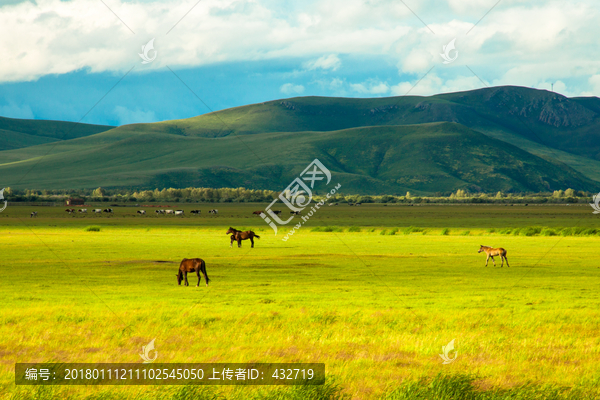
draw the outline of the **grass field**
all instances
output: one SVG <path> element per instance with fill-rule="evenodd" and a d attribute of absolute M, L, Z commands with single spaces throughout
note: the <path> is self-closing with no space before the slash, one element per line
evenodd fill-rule
<path fill-rule="evenodd" d="M 591 399 L 600 397 L 600 267 L 596 254 L 600 240 L 599 235 L 555 236 L 502 234 L 506 228 L 540 227 L 561 228 L 597 228 L 600 221 L 589 206 L 526 206 L 467 205 L 324 207 L 285 243 L 263 221 L 250 213 L 265 207 L 257 204 L 173 205 L 186 210 L 219 208 L 219 216 L 156 216 L 152 207 L 147 216 L 135 216 L 135 207 L 114 207 L 115 215 L 67 215 L 62 207 L 9 207 L 0 214 L 0 300 L 0 399 L 38 398 L 113 399 L 334 399 L 341 398 L 364 399 Z M 268 387 L 147 387 L 69 386 L 46 388 L 14 386 L 14 362 L 140 362 L 141 347 L 154 338 L 160 362 L 325 362 L 328 384 L 317 389 Z M 175 274 L 183 257 L 205 258 L 211 285 L 197 288 L 193 277 L 189 287 L 177 286 Z M 485 256 L 477 253 L 480 244 L 506 247 L 511 268 L 485 267 Z M 253 250 L 246 241 L 241 249 L 229 247 L 228 226 L 254 230 L 261 236 Z M 438 354 L 454 338 L 457 360 L 445 366 Z M 38 218 L 29 218 L 30 211 L 38 211 Z"/>

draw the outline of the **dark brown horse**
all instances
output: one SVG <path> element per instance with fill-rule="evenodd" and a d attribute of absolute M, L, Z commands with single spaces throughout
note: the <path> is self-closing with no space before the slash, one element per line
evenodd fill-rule
<path fill-rule="evenodd" d="M 506 260 L 507 266 L 509 268 L 509 264 L 507 258 L 506 259 L 507 252 L 505 249 L 501 248 L 494 248 L 487 246 L 480 245 L 480 249 L 479 249 L 478 253 L 485 252 L 487 256 L 486 263 L 486 267 L 488 264 L 488 262 L 490 258 L 492 259 L 494 266 L 496 265 L 494 260 L 494 256 L 500 256 L 501 258 L 501 267 L 503 267 L 504 260 Z"/>
<path fill-rule="evenodd" d="M 207 275 L 205 261 L 199 258 L 189 259 L 184 258 L 181 263 L 179 269 L 177 276 L 179 286 L 184 279 L 185 281 L 185 286 L 189 286 L 187 275 L 188 272 L 196 272 L 198 279 L 197 288 L 201 280 L 200 273 L 201 271 L 204 276 L 206 283 L 207 287 L 210 280 Z"/>
<path fill-rule="evenodd" d="M 250 239 L 252 249 L 254 246 L 254 237 L 260 239 L 260 236 L 256 235 L 253 231 L 244 231 L 246 232 L 239 231 L 231 227 L 230 227 L 226 234 L 232 234 L 230 238 L 231 238 L 230 247 L 232 247 L 233 242 L 236 241 L 238 242 L 238 247 L 241 247 L 241 241 L 244 240 Z"/>

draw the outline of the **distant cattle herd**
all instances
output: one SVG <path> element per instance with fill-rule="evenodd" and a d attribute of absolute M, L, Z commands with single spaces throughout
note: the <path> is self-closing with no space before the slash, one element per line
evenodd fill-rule
<path fill-rule="evenodd" d="M 156 215 L 172 215 L 185 216 L 185 210 L 162 209 L 158 209 L 154 211 Z M 105 213 L 110 214 L 114 213 L 112 208 L 107 208 L 105 209 L 93 209 L 92 212 L 98 214 Z M 73 208 L 67 208 L 65 211 L 73 215 L 76 211 L 81 214 L 87 214 L 88 210 L 86 209 L 81 209 L 77 210 Z M 147 210 L 137 210 L 135 214 L 142 216 L 147 215 Z M 201 215 L 201 210 L 196 209 L 189 211 L 189 214 Z M 252 211 L 252 215 L 259 215 L 266 214 L 264 210 Z M 215 215 L 219 213 L 217 209 L 208 210 L 208 214 Z M 280 215 L 283 212 L 280 210 L 269 210 L 276 215 Z M 301 211 L 290 211 L 290 214 L 295 215 L 301 215 Z M 346 203 L 350 206 L 360 206 L 362 203 Z M 328 203 L 327 206 L 338 206 L 338 203 Z M 37 212 L 33 212 L 30 217 L 37 217 Z"/>
<path fill-rule="evenodd" d="M 185 216 L 185 210 L 162 209 L 158 209 L 154 211 L 156 215 L 172 215 Z M 76 213 L 83 214 L 87 214 L 89 209 L 80 209 L 68 208 L 64 211 L 71 215 Z M 98 214 L 106 213 L 109 214 L 113 214 L 114 210 L 111 208 L 107 208 L 105 209 L 92 209 L 91 212 Z M 140 216 L 144 216 L 148 214 L 146 210 L 137 210 L 136 214 Z M 196 215 L 201 215 L 201 210 L 195 209 L 188 213 Z M 207 212 L 212 215 L 218 215 L 218 209 L 212 209 Z M 30 216 L 30 218 L 37 217 L 38 213 L 33 211 Z"/>

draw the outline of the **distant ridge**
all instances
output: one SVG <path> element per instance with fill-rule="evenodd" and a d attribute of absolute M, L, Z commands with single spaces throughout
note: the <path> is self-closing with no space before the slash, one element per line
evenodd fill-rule
<path fill-rule="evenodd" d="M 62 140 L 67 140 L 96 134 L 114 128 L 113 126 L 94 125 L 78 123 L 58 121 L 40 120 L 16 119 L 0 117 L 0 151 L 21 148 Z"/>
<path fill-rule="evenodd" d="M 244 187 L 256 189 L 282 190 L 314 157 L 323 160 L 346 190 L 355 193 L 444 193 L 463 188 L 473 192 L 516 191 L 540 192 L 571 188 L 589 191 L 600 190 L 600 98 L 569 98 L 547 91 L 508 86 L 423 97 L 417 96 L 365 99 L 306 97 L 279 100 L 229 109 L 188 119 L 146 124 L 132 124 L 87 135 L 91 130 L 108 128 L 90 126 L 71 139 L 55 144 L 51 153 L 42 159 L 37 158 L 48 151 L 48 143 L 0 153 L 0 174 L 15 184 L 35 162 L 35 169 L 18 183 L 21 188 L 164 187 Z"/>

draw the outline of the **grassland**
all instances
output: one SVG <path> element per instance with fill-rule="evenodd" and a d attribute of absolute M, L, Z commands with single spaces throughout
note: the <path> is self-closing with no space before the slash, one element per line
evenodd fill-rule
<path fill-rule="evenodd" d="M 595 256 L 600 240 L 598 235 L 565 236 L 513 235 L 514 228 L 545 227 L 552 229 L 598 227 L 598 220 L 589 206 L 506 206 L 489 205 L 324 207 L 285 243 L 251 212 L 265 205 L 183 205 L 184 210 L 219 208 L 219 216 L 136 216 L 134 207 L 115 207 L 115 216 L 67 215 L 61 207 L 10 207 L 0 214 L 1 277 L 0 296 L 0 398 L 153 399 L 337 399 L 462 399 L 597 398 L 600 394 L 600 374 L 597 365 L 600 355 L 599 266 Z M 155 337 L 160 362 L 326 362 L 329 384 L 313 392 L 305 389 L 210 387 L 63 387 L 40 390 L 14 386 L 14 362 L 138 362 L 141 347 Z M 212 284 L 208 287 L 177 287 L 175 273 L 182 257 L 204 257 Z M 506 247 L 511 268 L 484 267 L 485 257 L 477 252 L 480 244 Z M 241 249 L 231 248 L 225 231 L 229 226 L 255 230 L 261 237 L 253 250 L 246 241 Z M 442 366 L 441 347 L 456 338 L 457 360 Z M 38 211 L 39 218 L 28 218 L 32 210 Z"/>

